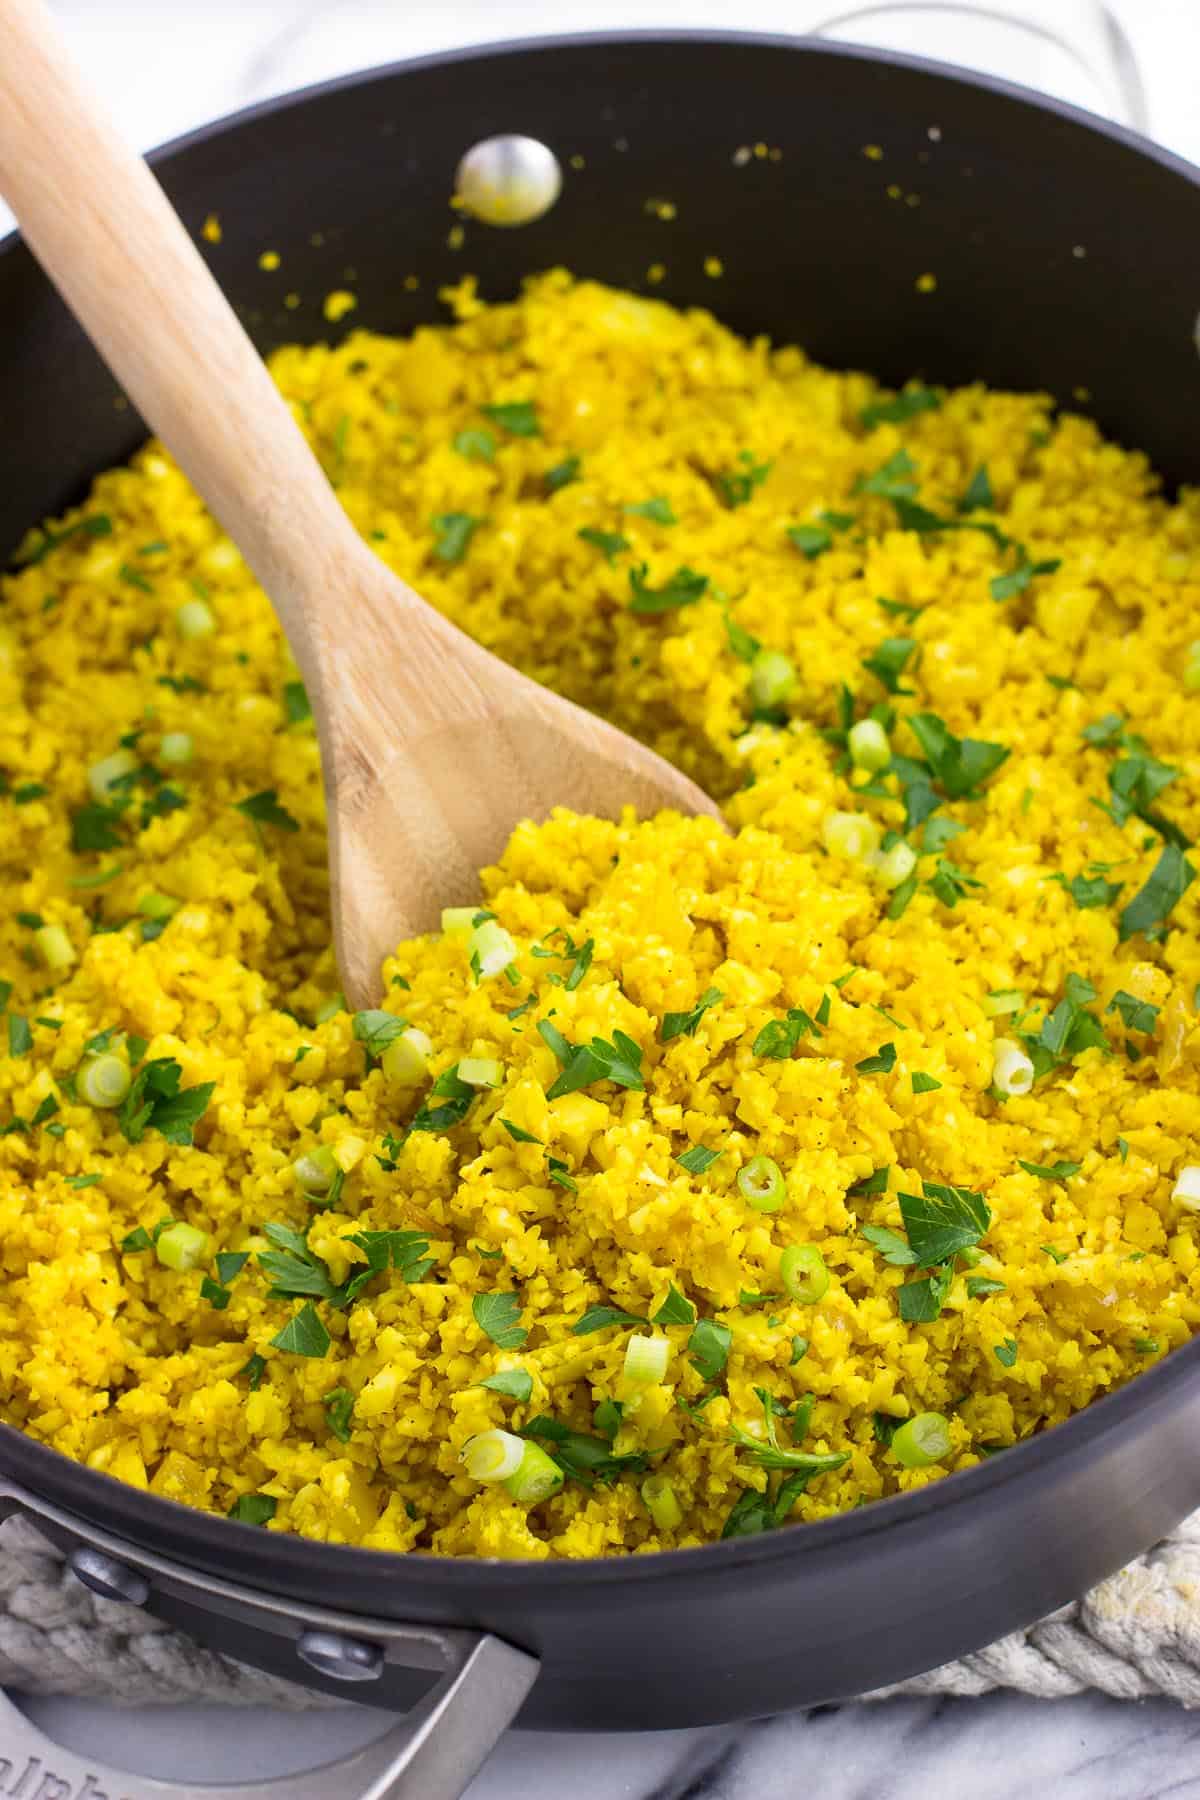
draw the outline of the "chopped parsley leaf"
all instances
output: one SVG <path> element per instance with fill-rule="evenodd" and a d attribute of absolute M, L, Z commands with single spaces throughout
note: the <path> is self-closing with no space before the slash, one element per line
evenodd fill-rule
<path fill-rule="evenodd" d="M 637 516 L 662 525 L 673 525 L 679 523 L 669 500 L 662 496 L 655 496 L 645 501 L 626 505 L 623 510 L 627 514 Z"/>
<path fill-rule="evenodd" d="M 647 565 L 643 564 L 638 569 L 629 571 L 630 594 L 629 611 L 644 615 L 659 614 L 698 602 L 707 590 L 709 583 L 708 578 L 683 565 L 657 590 L 646 584 Z"/>
<path fill-rule="evenodd" d="M 87 803 L 71 815 L 72 848 L 77 852 L 106 851 L 119 848 L 123 840 L 116 828 L 121 816 L 117 807 L 96 803 Z"/>
<path fill-rule="evenodd" d="M 1079 873 L 1069 881 L 1062 872 L 1053 874 L 1050 879 L 1062 885 L 1080 909 L 1090 909 L 1108 905 L 1115 901 L 1122 891 L 1123 884 L 1108 882 L 1101 874 L 1091 878 Z"/>
<path fill-rule="evenodd" d="M 549 469 L 544 476 L 544 483 L 547 493 L 552 494 L 579 480 L 582 465 L 580 456 L 571 455 Z"/>
<path fill-rule="evenodd" d="M 521 1403 L 528 1403 L 532 1395 L 533 1387 L 532 1377 L 526 1369 L 512 1369 L 498 1372 L 483 1379 L 479 1386 Z"/>
<path fill-rule="evenodd" d="M 1119 990 L 1113 997 L 1106 1009 L 1106 1014 L 1117 1010 L 1127 1030 L 1150 1035 L 1155 1031 L 1159 1008 L 1151 1003 L 1143 1001 L 1123 990 Z"/>
<path fill-rule="evenodd" d="M 475 1294 L 472 1301 L 472 1310 L 475 1321 L 483 1333 L 501 1349 L 517 1349 L 525 1343 L 528 1332 L 520 1323 L 521 1304 L 518 1295 L 510 1290 Z"/>
<path fill-rule="evenodd" d="M 429 1091 L 429 1098 L 419 1109 L 408 1125 L 407 1133 L 440 1133 L 455 1127 L 464 1120 L 476 1096 L 476 1090 L 460 1079 L 457 1073 L 458 1064 L 453 1064 L 437 1077 Z M 429 1099 L 441 1101 L 441 1105 L 429 1105 Z"/>
<path fill-rule="evenodd" d="M 890 1165 L 875 1169 L 870 1176 L 869 1175 L 851 1186 L 848 1191 L 848 1197 L 865 1197 L 875 1195 L 886 1191 L 890 1172 Z"/>
<path fill-rule="evenodd" d="M 980 787 L 1002 764 L 1011 753 L 1007 747 L 970 738 L 959 739 L 951 733 L 940 718 L 931 713 L 917 713 L 909 716 L 906 722 L 920 745 L 932 774 L 950 799 L 975 797 Z"/>
<path fill-rule="evenodd" d="M 234 808 L 252 821 L 256 826 L 267 825 L 289 832 L 296 832 L 300 830 L 299 822 L 279 803 L 276 789 L 272 788 L 255 793 L 234 804 Z"/>
<path fill-rule="evenodd" d="M 732 1340 L 730 1328 L 714 1320 L 698 1320 L 691 1333 L 687 1345 L 693 1365 L 705 1382 L 714 1382 L 726 1368 Z"/>
<path fill-rule="evenodd" d="M 519 401 L 489 405 L 480 409 L 484 414 L 503 430 L 513 436 L 529 438 L 542 436 L 535 403 L 530 401 Z"/>
<path fill-rule="evenodd" d="M 453 450 L 469 461 L 493 462 L 496 449 L 496 441 L 493 433 L 483 427 L 470 427 L 457 432 L 452 441 Z"/>
<path fill-rule="evenodd" d="M 332 1342 L 329 1334 L 310 1299 L 271 1341 L 272 1346 L 284 1352 L 314 1359 L 324 1358 Z"/>
<path fill-rule="evenodd" d="M 935 1078 L 923 1071 L 914 1071 L 911 1075 L 911 1083 L 914 1096 L 940 1089 L 943 1084 Z"/>
<path fill-rule="evenodd" d="M 583 527 L 577 533 L 578 538 L 600 550 L 611 566 L 616 554 L 629 548 L 629 541 L 619 533 L 607 532 L 590 527 Z"/>
<path fill-rule="evenodd" d="M 889 637 L 882 642 L 871 656 L 862 660 L 862 666 L 877 677 L 888 693 L 896 695 L 912 694 L 915 690 L 902 685 L 900 678 L 917 648 L 917 640 L 907 637 Z"/>
<path fill-rule="evenodd" d="M 757 488 L 766 480 L 773 466 L 771 462 L 756 463 L 752 451 L 742 451 L 738 457 L 739 467 L 733 470 L 720 473 L 715 477 L 715 486 L 724 505 L 732 510 L 749 502 Z"/>
<path fill-rule="evenodd" d="M 463 560 L 476 529 L 483 523 L 483 519 L 463 512 L 449 512 L 434 516 L 431 523 L 436 536 L 433 554 L 443 563 L 456 563 Z"/>
<path fill-rule="evenodd" d="M 1138 934 L 1154 937 L 1161 935 L 1169 915 L 1195 878 L 1195 871 L 1177 844 L 1167 843 L 1163 847 L 1156 865 L 1142 887 L 1121 913 L 1119 923 L 1119 939 L 1123 942 Z"/>
<path fill-rule="evenodd" d="M 232 1297 L 228 1288 L 206 1274 L 202 1278 L 199 1291 L 202 1298 L 207 1299 L 215 1311 L 225 1311 L 229 1305 Z"/>
<path fill-rule="evenodd" d="M 640 1451 L 617 1456 L 613 1454 L 610 1440 L 573 1431 L 568 1426 L 548 1415 L 539 1415 L 521 1429 L 519 1436 L 545 1440 L 553 1446 L 553 1458 L 567 1476 L 589 1489 L 599 1480 L 608 1481 L 623 1471 L 642 1472 L 649 1467 L 648 1454 Z"/>
<path fill-rule="evenodd" d="M 1006 1284 L 1000 1280 L 983 1276 L 972 1275 L 967 1277 L 966 1284 L 966 1290 L 969 1298 L 983 1298 L 995 1293 L 1006 1291 Z"/>
<path fill-rule="evenodd" d="M 658 1324 L 692 1325 L 696 1320 L 696 1307 L 671 1283 L 666 1298 L 653 1315 L 651 1322 Z"/>
<path fill-rule="evenodd" d="M 500 1122 L 510 1137 L 515 1141 L 520 1143 L 543 1144 L 542 1140 L 506 1118 L 501 1118 Z"/>
<path fill-rule="evenodd" d="M 203 1083 L 184 1089 L 180 1089 L 181 1065 L 172 1058 L 156 1058 L 142 1065 L 135 1076 L 128 1094 L 117 1112 L 117 1123 L 128 1142 L 141 1143 L 147 1129 L 155 1130 L 170 1143 L 179 1146 L 192 1146 L 194 1127 L 205 1111 L 215 1090 L 215 1082 Z"/>
<path fill-rule="evenodd" d="M 573 1335 L 585 1335 L 616 1325 L 631 1325 L 647 1322 L 645 1315 L 636 1314 L 608 1304 L 597 1304 L 587 1308 L 571 1329 Z"/>
<path fill-rule="evenodd" d="M 963 1250 L 979 1243 L 991 1224 L 992 1214 L 982 1194 L 963 1188 L 922 1181 L 922 1196 L 900 1193 L 898 1199 L 909 1243 L 919 1265 L 928 1266 L 945 1262 Z"/>
<path fill-rule="evenodd" d="M 1090 1047 L 1110 1048 L 1099 1019 L 1086 1008 L 1098 995 L 1090 982 L 1076 974 L 1068 974 L 1065 981 L 1064 996 L 1047 1015 L 1036 1033 L 1018 1033 L 1034 1065 L 1035 1077 L 1039 1079 L 1059 1065 Z"/>
<path fill-rule="evenodd" d="M 1039 1179 L 1050 1181 L 1064 1181 L 1078 1172 L 1082 1165 L 1077 1162 L 1060 1160 L 1051 1165 L 1043 1165 L 1022 1159 L 1018 1159 L 1019 1166 L 1027 1173 Z"/>
<path fill-rule="evenodd" d="M 253 1353 L 239 1373 L 248 1375 L 248 1384 L 251 1392 L 258 1391 L 267 1367 L 266 1359 L 258 1353 Z"/>
<path fill-rule="evenodd" d="M 976 510 L 994 510 L 995 501 L 986 464 L 981 464 L 975 470 L 967 487 L 957 504 L 958 511 L 964 513 Z"/>
<path fill-rule="evenodd" d="M 890 400 L 872 402 L 859 412 L 860 421 L 866 431 L 872 431 L 882 423 L 902 423 L 924 412 L 940 408 L 943 399 L 939 393 L 918 381 L 909 384 Z"/>
<path fill-rule="evenodd" d="M 612 1043 L 596 1036 L 586 1045 L 573 1046 L 547 1021 L 541 1021 L 537 1028 L 562 1065 L 561 1072 L 546 1093 L 547 1100 L 552 1100 L 587 1087 L 598 1081 L 607 1080 L 625 1088 L 642 1090 L 645 1085 L 640 1066 L 642 1057 L 641 1047 L 619 1030 L 614 1031 Z"/>
<path fill-rule="evenodd" d="M 407 1019 L 379 1009 L 371 1009 L 353 1015 L 353 1034 L 355 1039 L 363 1043 L 369 1061 L 377 1060 L 389 1044 L 401 1035 L 407 1028 Z"/>
<path fill-rule="evenodd" d="M 732 653 L 740 660 L 751 663 L 762 647 L 760 641 L 735 621 L 727 611 L 724 616 L 727 639 Z"/>
<path fill-rule="evenodd" d="M 982 887 L 983 883 L 969 875 L 951 860 L 940 857 L 935 872 L 926 885 L 946 907 L 953 908 L 961 898 L 966 897 L 969 889 Z"/>
<path fill-rule="evenodd" d="M 9 1012 L 7 1020 L 9 1054 L 12 1058 L 25 1055 L 32 1049 L 33 1041 L 32 1032 L 25 1018 L 17 1013 Z"/>
<path fill-rule="evenodd" d="M 862 1235 L 870 1242 L 889 1265 L 899 1267 L 914 1266 L 917 1260 L 915 1253 L 905 1239 L 887 1227 L 870 1225 L 863 1228 Z"/>
<path fill-rule="evenodd" d="M 293 725 L 305 722 L 312 717 L 312 708 L 304 682 L 296 680 L 286 683 L 283 690 L 285 716 L 289 724 Z"/>
<path fill-rule="evenodd" d="M 1048 559 L 1032 562 L 1023 548 L 1019 547 L 1019 559 L 1015 567 L 1003 575 L 992 578 L 989 585 L 993 600 L 1003 602 L 1024 591 L 1035 577 L 1055 573 L 1061 565 L 1061 559 Z"/>
<path fill-rule="evenodd" d="M 776 1060 L 789 1059 L 802 1038 L 808 1034 L 818 1038 L 823 1034 L 815 1020 L 802 1008 L 790 1008 L 784 1020 L 771 1020 L 761 1027 L 755 1038 L 752 1049 L 753 1056 Z"/>
<path fill-rule="evenodd" d="M 890 1072 L 896 1063 L 896 1050 L 893 1041 L 880 1046 L 876 1053 L 859 1061 L 855 1065 L 856 1070 L 865 1074 Z"/>
<path fill-rule="evenodd" d="M 886 917 L 893 921 L 900 919 L 903 915 L 916 892 L 919 884 L 918 878 L 915 873 L 905 878 L 893 891 L 886 909 Z"/>
<path fill-rule="evenodd" d="M 1061 1251 L 1050 1245 L 1044 1244 L 1038 1247 L 1057 1265 L 1063 1263 L 1068 1259 L 1069 1253 Z"/>
<path fill-rule="evenodd" d="M 666 1043 L 679 1036 L 694 1036 L 705 1012 L 723 998 L 722 992 L 714 987 L 709 987 L 694 1007 L 687 1011 L 669 1012 L 664 1015 L 659 1028 L 660 1041 Z"/>
<path fill-rule="evenodd" d="M 338 1387 L 326 1393 L 323 1397 L 327 1423 L 333 1436 L 342 1442 L 350 1442 L 350 1425 L 355 1403 L 355 1396 L 346 1388 Z"/>
<path fill-rule="evenodd" d="M 1001 1344 L 993 1346 L 994 1354 L 1005 1368 L 1012 1368 L 1017 1360 L 1018 1352 L 1017 1340 L 1012 1337 L 1006 1337 Z"/>

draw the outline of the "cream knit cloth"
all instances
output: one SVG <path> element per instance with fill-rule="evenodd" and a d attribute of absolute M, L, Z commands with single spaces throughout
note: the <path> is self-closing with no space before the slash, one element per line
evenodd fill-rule
<path fill-rule="evenodd" d="M 192 1700 L 298 1709 L 339 1703 L 215 1654 L 138 1610 L 96 1598 L 65 1571 L 62 1559 L 27 1523 L 15 1518 L 0 1525 L 0 1685 L 31 1694 L 70 1694 L 130 1705 Z M 1086 1595 L 1023 1633 L 1014 1634 L 963 1660 L 870 1695 L 977 1695 L 1002 1687 L 1049 1699 L 1095 1689 L 1122 1700 L 1166 1695 L 1187 1707 L 1200 1706 L 1200 1511 L 1158 1546 Z"/>

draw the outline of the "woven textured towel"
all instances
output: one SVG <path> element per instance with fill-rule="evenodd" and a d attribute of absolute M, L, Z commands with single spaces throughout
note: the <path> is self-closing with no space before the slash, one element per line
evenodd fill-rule
<path fill-rule="evenodd" d="M 131 1705 L 189 1700 L 304 1708 L 338 1703 L 215 1654 L 135 1609 L 96 1598 L 66 1572 L 62 1559 L 27 1523 L 15 1518 L 0 1525 L 0 1685 L 32 1694 L 71 1694 Z M 874 1699 L 897 1694 L 979 1695 L 1001 1687 L 1048 1699 L 1096 1689 L 1121 1700 L 1165 1695 L 1188 1707 L 1200 1706 L 1200 1511 L 1167 1540 L 1084 1596 L 1023 1633 L 1014 1634 L 963 1660 L 866 1697 Z"/>

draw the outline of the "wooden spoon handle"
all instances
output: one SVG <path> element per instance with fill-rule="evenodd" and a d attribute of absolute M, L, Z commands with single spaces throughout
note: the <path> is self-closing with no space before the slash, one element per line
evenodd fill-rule
<path fill-rule="evenodd" d="M 306 680 L 317 681 L 319 625 L 309 608 L 323 595 L 344 595 L 348 562 L 368 555 L 253 346 L 149 168 L 112 127 L 82 79 L 41 0 L 0 0 L 0 187 L 16 214 L 30 246 L 146 420 L 160 436 L 215 516 L 238 544 L 277 609 Z"/>

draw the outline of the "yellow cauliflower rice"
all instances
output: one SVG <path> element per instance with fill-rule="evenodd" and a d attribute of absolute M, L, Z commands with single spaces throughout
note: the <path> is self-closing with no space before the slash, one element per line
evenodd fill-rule
<path fill-rule="evenodd" d="M 341 1005 L 330 944 L 318 751 L 302 688 L 270 609 L 243 562 L 157 445 L 99 478 L 83 509 L 29 535 L 4 586 L 0 728 L 7 1059 L 0 1063 L 0 1394 L 3 1418 L 68 1456 L 160 1495 L 309 1537 L 397 1550 L 542 1559 L 656 1550 L 828 1515 L 961 1469 L 1066 1417 L 1186 1341 L 1200 1320 L 1200 894 L 1188 846 L 1200 832 L 1200 501 L 1165 498 L 1146 462 L 1040 396 L 911 386 L 898 396 L 678 310 L 552 273 L 503 306 L 457 289 L 453 322 L 402 341 L 355 332 L 341 347 L 285 348 L 272 368 L 356 524 L 381 556 L 484 645 L 649 742 L 724 799 L 731 829 L 675 816 L 526 823 L 440 935 L 401 945 L 385 969 L 385 1012 L 354 1016 Z"/>

